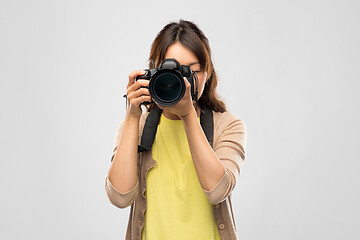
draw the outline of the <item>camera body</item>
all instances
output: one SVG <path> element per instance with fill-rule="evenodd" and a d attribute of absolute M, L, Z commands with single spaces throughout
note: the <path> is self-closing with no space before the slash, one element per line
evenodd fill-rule
<path fill-rule="evenodd" d="M 144 75 L 140 75 L 135 78 L 135 82 L 140 79 L 150 80 L 149 85 L 149 93 L 152 98 L 152 102 L 143 102 L 143 104 L 149 104 L 155 101 L 155 102 L 161 106 L 170 106 L 174 105 L 182 99 L 185 93 L 186 87 L 183 77 L 187 78 L 191 85 L 191 93 L 192 99 L 197 100 L 198 89 L 197 82 L 197 77 L 196 73 L 191 70 L 189 65 L 180 65 L 176 59 L 172 58 L 168 58 L 163 60 L 160 64 L 158 68 L 150 69 L 145 69 L 146 73 Z M 196 90 L 194 90 L 196 86 Z"/>

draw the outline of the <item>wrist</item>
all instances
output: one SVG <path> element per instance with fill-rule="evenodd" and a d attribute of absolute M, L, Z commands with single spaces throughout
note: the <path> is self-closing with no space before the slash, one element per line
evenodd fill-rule
<path fill-rule="evenodd" d="M 126 120 L 131 121 L 139 121 L 141 116 L 142 115 L 136 115 L 132 114 L 129 112 L 127 112 L 125 118 Z"/>
<path fill-rule="evenodd" d="M 191 111 L 190 111 L 186 114 L 182 116 L 178 116 L 180 117 L 182 121 L 186 121 L 192 117 L 193 116 L 197 117 L 197 114 L 194 107 L 192 107 Z"/>

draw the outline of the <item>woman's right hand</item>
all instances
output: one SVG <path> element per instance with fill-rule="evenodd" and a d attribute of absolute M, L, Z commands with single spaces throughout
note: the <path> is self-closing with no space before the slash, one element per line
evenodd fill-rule
<path fill-rule="evenodd" d="M 140 104 L 146 101 L 149 102 L 151 101 L 151 97 L 148 88 L 149 84 L 149 80 L 141 79 L 140 79 L 135 82 L 135 77 L 141 75 L 145 74 L 145 71 L 141 70 L 136 70 L 129 74 L 129 81 L 127 87 L 127 114 L 131 116 L 140 118 L 142 111 Z"/>

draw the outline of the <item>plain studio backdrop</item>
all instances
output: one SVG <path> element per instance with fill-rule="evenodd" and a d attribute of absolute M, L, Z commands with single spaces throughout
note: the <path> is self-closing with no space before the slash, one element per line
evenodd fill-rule
<path fill-rule="evenodd" d="M 167 23 L 181 19 L 195 21 L 209 39 L 216 70 L 219 76 L 218 92 L 227 105 L 230 112 L 244 121 L 248 129 L 247 158 L 233 193 L 234 213 L 239 239 L 257 240 L 268 239 L 284 240 L 293 239 L 360 239 L 359 216 L 360 110 L 360 5 L 359 1 L 292 0 L 202 1 L 69 1 L 21 1 L 11 0 L 0 3 L 0 99 L 1 113 L 0 136 L 1 141 L 0 162 L 1 193 L 0 204 L 0 239 L 124 239 L 130 208 L 120 209 L 110 204 L 105 192 L 105 179 L 109 168 L 116 128 L 125 115 L 125 101 L 124 97 L 129 72 L 146 68 L 151 44 L 156 35 Z"/>

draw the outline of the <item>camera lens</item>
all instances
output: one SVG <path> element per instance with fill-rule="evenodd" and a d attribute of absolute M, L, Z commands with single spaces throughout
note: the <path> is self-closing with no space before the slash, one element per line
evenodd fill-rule
<path fill-rule="evenodd" d="M 182 88 L 181 79 L 176 75 L 168 72 L 164 72 L 156 77 L 156 79 L 154 79 L 154 92 L 157 98 L 158 98 L 165 102 L 171 102 L 177 100 L 182 92 Z"/>

